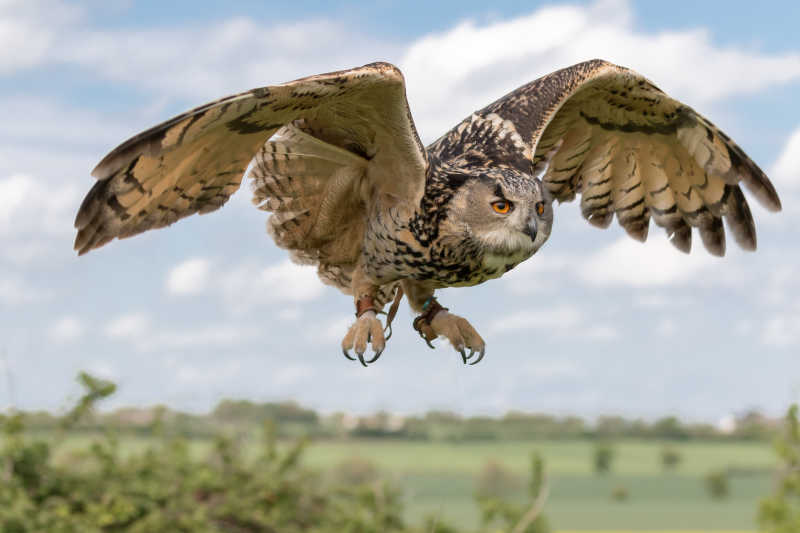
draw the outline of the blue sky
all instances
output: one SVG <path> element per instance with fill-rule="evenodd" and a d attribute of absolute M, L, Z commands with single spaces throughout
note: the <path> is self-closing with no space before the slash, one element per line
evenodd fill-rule
<path fill-rule="evenodd" d="M 797 397 L 800 384 L 800 249 L 795 229 L 800 221 L 800 42 L 793 22 L 800 19 L 800 5 L 791 2 L 756 5 L 721 2 L 494 2 L 390 3 L 325 2 L 267 3 L 0 0 L 0 262 L 0 349 L 12 377 L 13 391 L 0 380 L 0 407 L 12 402 L 25 408 L 58 408 L 74 392 L 73 377 L 82 368 L 116 380 L 121 388 L 113 404 L 163 404 L 203 411 L 225 396 L 267 400 L 291 398 L 323 410 L 415 412 L 435 407 L 482 414 L 519 409 L 591 416 L 604 413 L 651 417 L 672 413 L 708 421 L 755 406 L 776 414 Z M 72 251 L 72 217 L 92 181 L 88 172 L 105 153 L 131 135 L 184 110 L 224 94 L 378 60 L 394 61 L 406 74 L 410 106 L 423 140 L 429 143 L 470 113 L 519 85 L 555 69 L 598 56 L 637 69 L 669 93 L 699 110 L 732 136 L 773 177 L 786 209 L 777 216 L 755 207 L 760 250 L 750 255 L 730 247 L 726 259 L 714 259 L 699 247 L 688 257 L 673 250 L 660 230 L 652 227 L 646 246 L 629 240 L 616 225 L 604 232 L 585 224 L 574 204 L 557 206 L 554 233 L 541 253 L 502 279 L 473 288 L 443 291 L 441 302 L 470 320 L 488 341 L 487 358 L 477 367 L 465 367 L 445 342 L 429 351 L 410 327 L 411 315 L 404 307 L 397 319 L 394 336 L 379 363 L 365 370 L 343 359 L 337 347 L 352 316 L 351 299 L 317 281 L 312 270 L 291 265 L 264 233 L 264 214 L 252 208 L 245 188 L 220 211 L 110 245 L 77 259 Z"/>

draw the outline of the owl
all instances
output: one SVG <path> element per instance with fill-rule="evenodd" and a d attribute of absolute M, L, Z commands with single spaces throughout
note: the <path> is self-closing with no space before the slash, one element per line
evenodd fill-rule
<path fill-rule="evenodd" d="M 186 216 L 218 210 L 239 187 L 248 168 L 256 207 L 269 212 L 267 232 L 298 263 L 316 265 L 320 279 L 353 297 L 356 318 L 342 340 L 343 355 L 366 366 L 380 357 L 391 331 L 378 317 L 389 302 L 388 327 L 404 294 L 415 314 L 414 327 L 427 342 L 444 336 L 466 363 L 475 364 L 485 356 L 485 342 L 468 321 L 443 307 L 434 296 L 439 288 L 475 285 L 499 277 L 536 253 L 550 237 L 555 203 L 579 199 L 583 217 L 593 226 L 606 229 L 614 217 L 633 239 L 646 240 L 651 221 L 664 228 L 671 243 L 683 253 L 691 250 L 693 227 L 710 254 L 725 255 L 726 241 L 723 219 L 737 244 L 746 251 L 757 248 L 754 222 L 740 183 L 769 211 L 781 210 L 780 198 L 764 173 L 729 137 L 693 109 L 667 95 L 639 73 L 601 60 L 591 60 L 557 71 L 522 86 L 471 115 L 426 148 L 421 144 L 406 99 L 404 79 L 397 67 L 382 62 L 250 90 L 203 105 L 138 134 L 109 153 L 92 172 L 96 180 L 77 211 L 75 248 L 81 255 L 110 241 L 169 225 Z"/>

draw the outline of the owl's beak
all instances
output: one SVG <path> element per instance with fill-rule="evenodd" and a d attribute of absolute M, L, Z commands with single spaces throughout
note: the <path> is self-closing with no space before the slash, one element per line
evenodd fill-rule
<path fill-rule="evenodd" d="M 537 233 L 537 220 L 533 217 L 528 220 L 528 223 L 523 232 L 530 237 L 532 241 L 536 241 L 535 240 Z"/>

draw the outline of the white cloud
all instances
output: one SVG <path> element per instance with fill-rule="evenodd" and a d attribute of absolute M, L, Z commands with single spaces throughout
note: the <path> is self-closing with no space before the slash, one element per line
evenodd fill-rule
<path fill-rule="evenodd" d="M 284 82 L 300 76 L 355 66 L 381 58 L 396 61 L 405 72 L 412 109 L 424 138 L 432 140 L 470 113 L 520 85 L 549 72 L 596 56 L 635 68 L 678 97 L 694 105 L 712 104 L 728 96 L 760 90 L 770 85 L 800 78 L 800 54 L 768 54 L 731 46 L 715 46 L 707 30 L 698 29 L 646 34 L 635 30 L 630 2 L 599 1 L 587 6 L 548 6 L 519 17 L 481 24 L 469 19 L 448 30 L 426 35 L 402 49 L 393 43 L 364 35 L 354 26 L 332 20 L 281 21 L 268 26 L 246 17 L 229 18 L 204 27 L 180 26 L 156 29 L 102 31 L 87 26 L 81 12 L 61 2 L 33 2 L 37 9 L 0 11 L 0 26 L 15 27 L 18 34 L 7 39 L 26 44 L 23 52 L 9 53 L 20 46 L 6 46 L 7 54 L 0 56 L 0 70 L 55 64 L 78 66 L 101 77 L 140 86 L 159 94 L 195 98 L 214 98 L 251 87 Z"/>
<path fill-rule="evenodd" d="M 10 234 L 18 235 L 24 232 L 61 235 L 72 231 L 72 216 L 77 204 L 78 192 L 75 186 L 51 186 L 27 174 L 15 174 L 5 178 L 0 178 L 0 238 Z"/>
<path fill-rule="evenodd" d="M 96 157 L 100 155 L 99 151 L 110 148 L 109 143 L 118 143 L 137 132 L 132 128 L 149 126 L 145 121 L 153 120 L 153 114 L 141 109 L 131 109 L 126 112 L 111 116 L 96 109 L 83 109 L 70 102 L 66 103 L 57 101 L 57 95 L 49 95 L 45 97 L 30 95 L 13 95 L 0 99 L 0 113 L 3 117 L 0 127 L 0 140 L 6 145 L 22 146 L 35 149 L 41 159 L 44 149 L 49 159 L 53 151 L 67 150 L 73 154 L 78 150 L 91 153 Z M 83 174 L 87 178 L 85 183 L 90 183 L 88 179 L 91 168 L 86 168 Z"/>
<path fill-rule="evenodd" d="M 452 29 L 426 36 L 411 45 L 399 63 L 406 76 L 411 107 L 423 136 L 432 140 L 470 113 L 517 87 L 551 71 L 591 58 L 602 58 L 637 70 L 668 92 L 701 110 L 730 96 L 758 91 L 768 86 L 800 78 L 800 53 L 767 54 L 733 46 L 720 47 L 713 43 L 708 30 L 696 29 L 646 34 L 635 30 L 630 2 L 600 2 L 585 6 L 554 6 L 541 8 L 526 16 L 483 24 L 468 20 Z"/>
<path fill-rule="evenodd" d="M 216 323 L 185 328 L 161 327 L 152 320 L 150 316 L 140 312 L 134 312 L 114 318 L 106 326 L 104 330 L 107 337 L 113 340 L 121 341 L 141 352 L 164 352 L 170 350 L 210 349 L 223 350 L 249 343 L 263 332 L 260 328 L 232 323 Z"/>
<path fill-rule="evenodd" d="M 225 348 L 241 344 L 251 340 L 258 335 L 258 329 L 251 327 L 241 326 L 237 324 L 227 324 L 223 323 L 182 329 L 159 331 L 138 343 L 140 349 L 151 351 L 167 349 L 181 349 L 210 347 Z"/>
<path fill-rule="evenodd" d="M 112 320 L 108 323 L 105 329 L 106 336 L 114 340 L 124 341 L 138 350 L 148 352 L 170 350 L 181 350 L 203 348 L 224 349 L 250 342 L 260 334 L 259 328 L 237 324 L 219 323 L 182 328 L 157 327 L 149 316 L 143 313 L 132 313 L 123 315 Z"/>
<path fill-rule="evenodd" d="M 88 364 L 86 369 L 90 374 L 104 379 L 117 380 L 120 378 L 120 374 L 116 367 L 108 361 L 102 360 L 96 360 Z"/>
<path fill-rule="evenodd" d="M 84 335 L 85 327 L 83 323 L 79 318 L 72 316 L 66 316 L 59 319 L 51 325 L 48 331 L 48 335 L 53 342 L 66 343 L 75 341 Z"/>
<path fill-rule="evenodd" d="M 186 386 L 205 386 L 219 384 L 233 379 L 240 375 L 242 368 L 241 362 L 237 360 L 229 360 L 216 364 L 201 366 L 195 364 L 186 364 L 178 366 L 175 370 L 175 376 L 179 384 Z"/>
<path fill-rule="evenodd" d="M 277 370 L 271 377 L 271 383 L 273 387 L 282 388 L 295 386 L 302 382 L 307 381 L 315 374 L 313 366 L 302 364 L 285 366 Z"/>
<path fill-rule="evenodd" d="M 247 312 L 259 306 L 278 304 L 302 304 L 313 300 L 321 296 L 324 290 L 324 286 L 317 276 L 315 267 L 294 264 L 288 259 L 265 267 L 251 263 L 234 266 L 215 264 L 207 258 L 193 258 L 182 262 L 170 269 L 166 277 L 165 288 L 168 293 L 177 295 L 196 294 L 210 290 L 225 302 L 230 309 L 237 313 Z M 302 312 L 295 306 L 275 312 L 282 320 L 296 320 Z"/>
<path fill-rule="evenodd" d="M 303 314 L 302 310 L 298 307 L 288 307 L 281 310 L 275 315 L 282 320 L 291 321 L 295 321 L 299 319 Z"/>
<path fill-rule="evenodd" d="M 108 337 L 113 339 L 122 340 L 140 341 L 150 328 L 151 324 L 150 318 L 144 313 L 138 312 L 127 314 L 114 318 L 106 325 L 105 332 Z"/>
<path fill-rule="evenodd" d="M 800 281 L 797 274 L 797 267 L 800 262 L 800 254 L 785 250 L 773 254 L 772 261 L 765 262 L 769 265 L 769 270 L 761 273 L 759 280 L 759 297 L 764 305 L 771 307 L 778 307 L 785 311 L 793 308 L 800 313 L 800 303 L 797 296 L 800 292 Z"/>
<path fill-rule="evenodd" d="M 783 211 L 779 216 L 775 216 L 767 211 L 756 202 L 754 202 L 753 211 L 759 222 L 764 222 L 770 227 L 796 228 L 798 221 L 798 215 L 800 215 L 800 126 L 789 137 L 776 161 L 769 171 L 769 176 L 779 195 L 782 203 Z"/>
<path fill-rule="evenodd" d="M 675 320 L 671 318 L 663 318 L 658 321 L 655 328 L 655 332 L 660 336 L 665 337 L 673 337 L 678 330 L 678 327 Z"/>
<path fill-rule="evenodd" d="M 651 238 L 645 243 L 640 243 L 624 235 L 614 243 L 586 258 L 579 267 L 578 274 L 584 282 L 598 286 L 616 286 L 653 287 L 688 283 L 697 275 L 703 271 L 714 266 L 718 260 L 703 252 L 687 255 L 679 252 L 664 238 Z"/>
<path fill-rule="evenodd" d="M 52 297 L 52 292 L 32 285 L 26 280 L 16 275 L 0 272 L 0 303 L 9 307 L 44 301 Z"/>
<path fill-rule="evenodd" d="M 571 335 L 577 337 L 598 340 L 612 340 L 618 336 L 616 329 L 608 323 L 599 323 L 595 320 L 585 316 L 581 310 L 571 306 L 564 305 L 536 311 L 526 310 L 508 314 L 489 323 L 488 330 L 495 335 L 518 330 L 544 330 L 553 335 Z"/>
<path fill-rule="evenodd" d="M 251 265 L 243 265 L 232 269 L 220 275 L 220 293 L 232 310 L 238 312 L 246 312 L 256 307 L 265 305 L 308 302 L 321 296 L 325 288 L 318 278 L 314 267 L 297 265 L 288 260 L 266 267 Z"/>
<path fill-rule="evenodd" d="M 527 310 L 509 314 L 500 319 L 493 320 L 489 326 L 489 330 L 495 333 L 524 329 L 545 329 L 549 331 L 569 331 L 578 327 L 582 320 L 580 310 L 574 307 L 563 306 L 535 311 Z"/>
<path fill-rule="evenodd" d="M 565 254 L 549 253 L 546 249 L 541 251 L 516 267 L 501 278 L 501 282 L 507 291 L 515 293 L 526 293 L 552 290 L 560 287 L 554 281 L 555 277 L 559 274 L 573 270 L 576 258 Z"/>
<path fill-rule="evenodd" d="M 792 314 L 783 313 L 767 319 L 764 324 L 762 331 L 761 340 L 765 345 L 773 347 L 782 348 L 798 344 L 800 344 L 800 313 Z"/>
<path fill-rule="evenodd" d="M 589 339 L 607 341 L 615 339 L 619 336 L 617 329 L 610 325 L 606 324 L 601 324 L 597 325 L 593 325 L 588 327 L 582 335 L 583 336 Z"/>
<path fill-rule="evenodd" d="M 48 1 L 51 10 L 43 8 L 44 2 L 35 2 L 40 8 L 14 13 L 0 10 L 0 44 L 7 44 L 0 56 L 0 71 L 54 65 L 76 66 L 91 74 L 107 79 L 129 83 L 167 95 L 195 98 L 213 98 L 257 86 L 278 83 L 313 73 L 350 67 L 386 56 L 394 45 L 359 34 L 359 29 L 328 20 L 276 21 L 270 24 L 263 24 L 246 17 L 229 18 L 214 24 L 149 29 L 101 30 L 89 26 L 79 10 L 71 10 L 64 2 Z"/>
<path fill-rule="evenodd" d="M 209 284 L 211 269 L 211 263 L 208 259 L 202 258 L 194 258 L 182 262 L 171 269 L 168 274 L 166 282 L 166 288 L 168 293 L 181 295 L 184 294 L 195 294 L 205 291 Z"/>
<path fill-rule="evenodd" d="M 9 72 L 38 65 L 46 60 L 56 44 L 59 29 L 76 21 L 80 10 L 57 0 L 3 0 L 0 4 L 0 72 Z"/>
<path fill-rule="evenodd" d="M 800 191 L 800 128 L 797 128 L 789 138 L 771 171 L 770 176 L 779 192 L 784 190 L 795 192 Z"/>
<path fill-rule="evenodd" d="M 549 359 L 539 361 L 531 362 L 520 371 L 521 382 L 528 383 L 532 380 L 543 381 L 547 381 L 562 378 L 574 378 L 583 374 L 583 370 L 576 362 L 564 359 Z"/>
<path fill-rule="evenodd" d="M 349 330 L 350 326 L 355 322 L 355 317 L 352 315 L 348 316 L 340 316 L 326 321 L 320 329 L 319 339 L 320 343 L 328 346 L 332 343 L 339 343 L 344 337 Z"/>

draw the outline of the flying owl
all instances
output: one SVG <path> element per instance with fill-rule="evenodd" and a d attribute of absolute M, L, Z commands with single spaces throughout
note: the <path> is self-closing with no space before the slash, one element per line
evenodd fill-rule
<path fill-rule="evenodd" d="M 724 256 L 726 243 L 723 219 L 737 244 L 745 250 L 756 250 L 755 225 L 740 183 L 769 211 L 781 210 L 779 197 L 764 172 L 724 133 L 691 108 L 668 96 L 640 74 L 598 59 L 565 68 L 526 84 L 469 116 L 427 148 L 421 144 L 406 100 L 404 79 L 399 69 L 389 63 L 376 63 L 244 92 L 203 105 L 134 136 L 107 155 L 91 173 L 97 180 L 81 204 L 76 220 L 75 248 L 81 255 L 110 241 L 169 225 L 183 217 L 218 210 L 239 187 L 248 167 L 256 205 L 269 213 L 267 233 L 299 263 L 316 265 L 321 279 L 354 298 L 356 319 L 341 341 L 344 355 L 365 365 L 378 359 L 386 344 L 386 330 L 377 316 L 390 301 L 389 324 L 404 293 L 417 317 L 413 324 L 427 342 L 445 336 L 466 363 L 478 363 L 485 353 L 485 342 L 468 321 L 439 304 L 433 294 L 443 287 L 472 286 L 503 275 L 539 250 L 551 234 L 554 201 L 573 201 L 579 194 L 582 214 L 594 227 L 607 228 L 614 216 L 631 237 L 644 242 L 652 218 L 678 250 L 689 252 L 695 227 L 707 251 Z"/>

